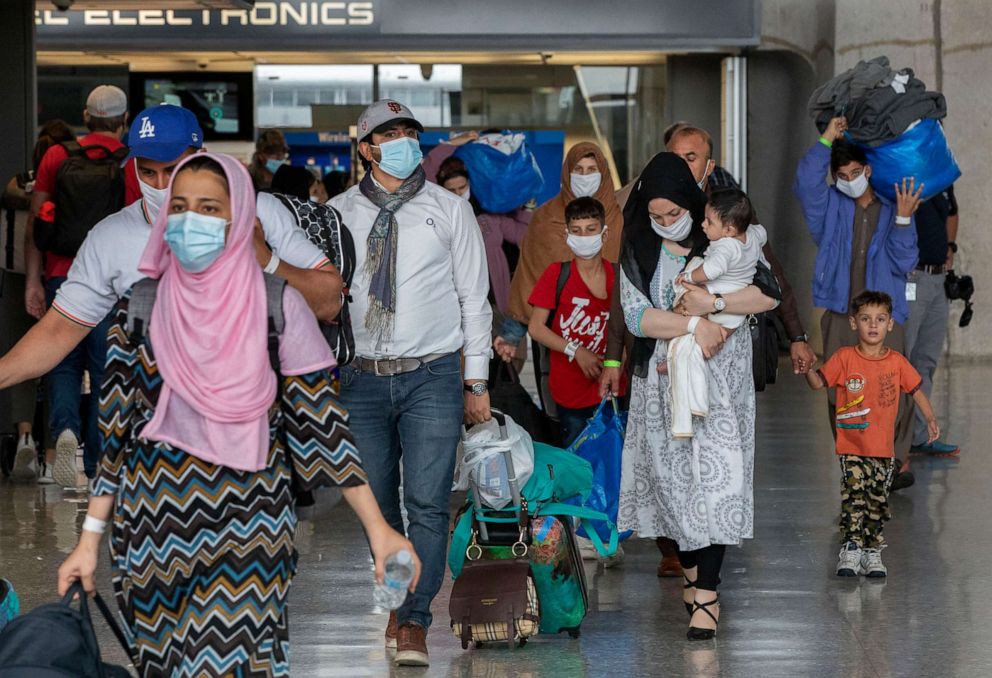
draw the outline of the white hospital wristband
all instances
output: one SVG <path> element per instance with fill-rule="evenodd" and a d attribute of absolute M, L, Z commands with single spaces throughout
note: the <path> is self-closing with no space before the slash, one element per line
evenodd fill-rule
<path fill-rule="evenodd" d="M 104 534 L 108 522 L 91 516 L 87 515 L 83 522 L 82 529 L 91 532 L 98 534 Z"/>
<path fill-rule="evenodd" d="M 689 321 L 687 328 L 689 334 L 694 334 L 696 328 L 701 320 L 700 316 L 692 316 Z"/>
<path fill-rule="evenodd" d="M 569 341 L 566 345 L 563 352 L 568 357 L 570 362 L 574 360 L 576 354 L 580 346 L 575 341 Z"/>
<path fill-rule="evenodd" d="M 269 261 L 263 270 L 265 273 L 274 275 L 281 261 L 279 257 L 274 253 L 272 253 Z"/>
<path fill-rule="evenodd" d="M 896 216 L 895 221 L 897 225 L 905 226 L 910 225 L 912 221 L 911 217 L 905 216 Z"/>

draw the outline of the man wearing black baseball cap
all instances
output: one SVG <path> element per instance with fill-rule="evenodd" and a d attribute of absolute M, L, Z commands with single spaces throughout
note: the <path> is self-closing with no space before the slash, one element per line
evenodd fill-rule
<path fill-rule="evenodd" d="M 164 205 L 171 173 L 180 161 L 202 148 L 203 134 L 193 113 L 179 106 L 163 105 L 148 108 L 137 115 L 128 133 L 129 152 L 126 171 L 137 173 L 141 199 L 99 222 L 89 233 L 47 313 L 0 361 L 0 390 L 45 373 L 75 347 L 105 318 L 119 298 L 144 276 L 138 272 L 138 263 L 151 232 L 151 225 Z M 291 213 L 272 195 L 257 195 L 257 216 L 260 226 L 256 231 L 255 250 L 260 265 L 283 278 L 302 293 L 317 317 L 323 320 L 333 320 L 340 306 L 342 285 L 340 276 L 320 250 L 311 244 Z"/>
<path fill-rule="evenodd" d="M 425 179 L 418 135 L 424 128 L 405 104 L 385 99 L 371 104 L 358 119 L 359 152 L 367 173 L 359 185 L 332 199 L 329 204 L 339 210 L 355 239 L 357 264 L 351 291 L 356 360 L 341 369 L 341 393 L 370 483 L 385 518 L 395 530 L 404 530 L 399 501 L 400 482 L 409 520 L 408 534 L 423 564 L 418 588 L 390 618 L 386 633 L 387 648 L 395 647 L 397 665 L 428 666 L 426 635 L 432 620 L 430 606 L 441 585 L 445 571 L 451 483 L 462 422 L 479 423 L 489 419 L 488 368 L 492 314 L 487 301 L 487 268 L 481 232 L 468 202 Z M 403 477 L 398 472 L 402 455 Z"/>

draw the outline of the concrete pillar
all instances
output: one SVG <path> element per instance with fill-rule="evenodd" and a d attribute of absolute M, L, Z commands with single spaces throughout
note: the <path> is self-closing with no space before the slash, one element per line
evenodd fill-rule
<path fill-rule="evenodd" d="M 0 192 L 12 176 L 28 168 L 33 147 L 36 122 L 36 93 L 34 0 L 5 0 L 0 11 L 0 42 L 3 46 L 4 61 L 0 73 L 0 90 L 4 96 L 3 113 L 0 117 L 0 139 L 4 139 L 4 151 L 0 156 Z M 16 342 L 25 325 L 23 276 L 0 269 L 0 354 L 4 353 Z M 8 432 L 12 427 L 11 404 L 12 392 L 0 390 L 0 432 Z M 6 246 L 7 231 L 4 219 L 0 241 Z"/>
<path fill-rule="evenodd" d="M 0 42 L 3 46 L 4 62 L 0 72 L 0 92 L 4 93 L 4 115 L 0 116 L 0 138 L 4 139 L 4 153 L 0 155 L 0 177 L 4 183 L 13 175 L 27 169 L 33 145 L 36 122 L 36 90 L 34 0 L 7 0 L 0 12 Z"/>

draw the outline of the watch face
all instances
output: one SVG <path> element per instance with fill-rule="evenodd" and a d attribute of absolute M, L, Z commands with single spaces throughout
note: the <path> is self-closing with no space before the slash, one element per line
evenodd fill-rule
<path fill-rule="evenodd" d="M 714 302 L 714 306 L 716 310 L 721 311 L 725 309 L 726 303 L 725 299 L 721 297 L 717 297 Z"/>
<path fill-rule="evenodd" d="M 486 383 L 476 383 L 471 386 L 471 390 L 473 394 L 477 396 L 481 396 L 485 394 L 487 390 Z"/>

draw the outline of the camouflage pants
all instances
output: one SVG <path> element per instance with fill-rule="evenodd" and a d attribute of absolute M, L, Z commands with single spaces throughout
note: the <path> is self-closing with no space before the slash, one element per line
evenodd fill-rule
<path fill-rule="evenodd" d="M 880 548 L 884 542 L 882 531 L 884 522 L 891 518 L 888 503 L 889 486 L 894 470 L 895 459 L 891 458 L 863 457 L 852 455 L 844 455 L 839 458 L 842 472 L 841 507 L 840 521 L 841 543 L 852 541 L 862 548 Z"/>

